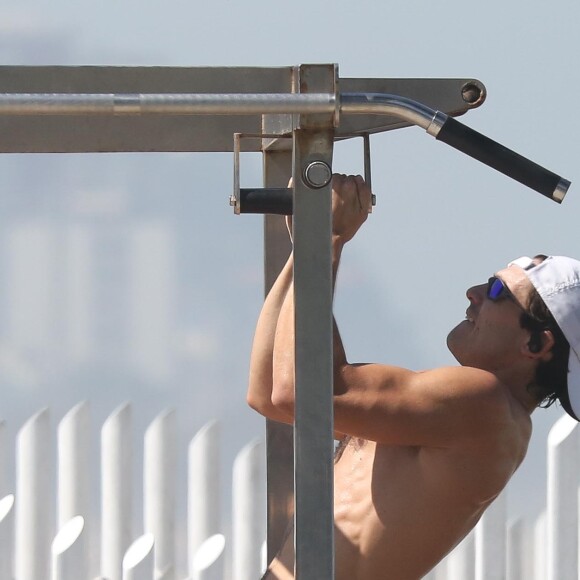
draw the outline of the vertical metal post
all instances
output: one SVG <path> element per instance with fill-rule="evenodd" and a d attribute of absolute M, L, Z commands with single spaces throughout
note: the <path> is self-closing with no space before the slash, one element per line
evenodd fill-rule
<path fill-rule="evenodd" d="M 295 332 L 295 411 L 294 448 L 295 515 L 294 524 L 295 556 L 295 576 L 297 580 L 332 580 L 334 575 L 333 460 L 333 352 L 331 228 L 331 183 L 330 179 L 335 127 L 338 123 L 338 73 L 336 65 L 302 65 L 296 72 L 295 86 L 303 93 L 314 92 L 334 93 L 336 108 L 333 114 L 301 115 L 293 133 L 293 171 L 294 189 L 293 212 Z M 327 171 L 328 184 L 320 172 L 325 166 Z"/>
<path fill-rule="evenodd" d="M 307 164 L 314 159 L 323 161 L 331 166 L 333 139 L 333 130 L 314 132 L 300 129 L 294 132 L 294 249 L 295 343 L 295 417 L 294 446 L 296 579 L 301 580 L 331 580 L 334 576 L 333 485 L 333 419 L 332 310 L 331 216 L 331 184 L 316 190 L 305 184 L 303 177 Z"/>
<path fill-rule="evenodd" d="M 267 468 L 267 558 L 270 563 L 281 547 L 290 521 L 292 517 L 294 505 L 293 498 L 293 427 L 274 421 L 266 420 Z M 290 254 L 291 246 L 284 217 L 275 215 L 266 215 L 264 219 L 264 292 L 268 293 Z M 264 183 L 265 187 L 286 187 L 292 172 L 292 150 L 268 150 L 263 153 Z"/>

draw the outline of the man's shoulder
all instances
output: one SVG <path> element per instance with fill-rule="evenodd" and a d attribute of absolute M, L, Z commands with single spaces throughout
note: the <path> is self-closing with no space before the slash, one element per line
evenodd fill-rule
<path fill-rule="evenodd" d="M 451 396 L 455 395 L 464 397 L 491 396 L 497 396 L 501 399 L 505 395 L 507 388 L 505 384 L 493 373 L 479 368 L 463 366 L 445 366 L 423 371 L 417 372 L 417 380 L 422 383 L 433 384 L 438 386 L 443 385 L 446 387 L 445 391 Z"/>
<path fill-rule="evenodd" d="M 477 417 L 478 424 L 487 419 L 495 423 L 502 420 L 510 420 L 513 416 L 513 398 L 507 385 L 500 380 L 494 373 L 478 368 L 462 366 L 449 366 L 428 370 L 417 374 L 417 380 L 423 383 L 423 387 L 428 390 L 435 389 L 442 404 L 447 404 L 457 412 L 462 412 L 469 416 Z"/>

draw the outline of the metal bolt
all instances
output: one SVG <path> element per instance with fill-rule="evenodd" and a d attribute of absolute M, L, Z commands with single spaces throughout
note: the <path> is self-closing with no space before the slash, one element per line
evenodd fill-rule
<path fill-rule="evenodd" d="M 304 179 L 307 185 L 316 189 L 326 186 L 330 181 L 332 177 L 332 171 L 328 164 L 322 161 L 313 161 L 308 165 L 304 171 Z"/>

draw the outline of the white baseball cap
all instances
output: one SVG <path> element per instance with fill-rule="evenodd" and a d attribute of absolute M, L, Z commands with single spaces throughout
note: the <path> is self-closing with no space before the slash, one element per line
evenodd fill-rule
<path fill-rule="evenodd" d="M 568 402 L 563 396 L 560 401 L 566 412 L 576 419 L 580 421 L 580 261 L 565 256 L 550 256 L 536 265 L 531 258 L 523 257 L 511 262 L 508 267 L 496 274 L 508 285 L 510 291 L 526 311 L 529 309 L 530 284 L 541 297 L 570 345 L 567 385 Z"/>

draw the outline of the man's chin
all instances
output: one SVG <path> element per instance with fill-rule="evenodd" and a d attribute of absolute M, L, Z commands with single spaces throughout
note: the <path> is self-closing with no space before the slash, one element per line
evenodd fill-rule
<path fill-rule="evenodd" d="M 458 325 L 450 331 L 447 337 L 446 343 L 448 349 L 455 359 L 461 364 L 463 364 L 461 360 L 460 351 L 458 347 L 461 343 L 458 339 L 458 329 L 460 325 Z"/>

